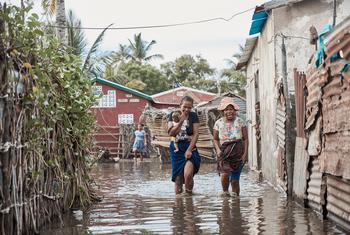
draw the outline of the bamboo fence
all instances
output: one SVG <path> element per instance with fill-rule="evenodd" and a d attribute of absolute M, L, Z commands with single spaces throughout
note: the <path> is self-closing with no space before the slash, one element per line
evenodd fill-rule
<path fill-rule="evenodd" d="M 157 150 L 162 162 L 166 163 L 170 161 L 169 156 L 169 149 L 170 138 L 167 132 L 167 118 L 172 110 L 170 109 L 157 109 L 149 107 L 144 110 L 143 114 L 146 118 L 146 123 L 150 130 L 151 136 L 151 143 Z M 198 141 L 196 145 L 198 149 L 200 155 L 204 161 L 209 162 L 215 162 L 215 151 L 214 149 L 212 132 L 209 125 L 208 125 L 210 117 L 207 112 L 203 111 L 196 112 L 198 113 L 200 123 L 199 132 L 199 137 Z"/>
<path fill-rule="evenodd" d="M 81 148 L 80 138 L 67 138 L 67 130 L 63 126 L 62 121 L 52 122 L 49 115 L 44 115 L 45 109 L 27 100 L 35 85 L 35 81 L 29 71 L 19 69 L 22 65 L 10 65 L 9 53 L 14 50 L 9 47 L 14 40 L 9 32 L 9 26 L 4 17 L 5 6 L 0 5 L 0 141 L 0 234 L 26 234 L 39 233 L 40 227 L 53 218 L 60 218 L 63 212 L 74 206 L 88 205 L 95 196 L 90 187 L 91 183 L 88 176 L 88 170 L 85 157 L 88 153 L 87 149 Z M 35 146 L 31 145 L 34 135 L 38 132 L 43 133 L 42 130 L 47 130 L 47 135 L 40 139 Z M 29 128 L 30 124 L 39 118 L 44 125 L 37 129 Z M 28 58 L 21 58 L 22 60 L 28 61 L 32 64 L 36 63 L 35 54 Z M 58 87 L 62 86 L 58 80 L 52 79 L 52 84 Z M 17 80 L 13 77 L 27 77 L 27 80 Z"/>

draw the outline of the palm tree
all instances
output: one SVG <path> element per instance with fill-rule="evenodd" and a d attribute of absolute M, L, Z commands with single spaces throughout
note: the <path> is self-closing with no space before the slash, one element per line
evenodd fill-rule
<path fill-rule="evenodd" d="M 72 10 L 69 10 L 68 13 L 67 26 L 68 40 L 68 44 L 72 49 L 73 47 L 73 53 L 78 56 L 82 56 L 87 45 L 87 41 L 86 36 L 84 32 L 81 28 L 81 21 L 75 17 L 75 16 Z"/>
<path fill-rule="evenodd" d="M 244 96 L 245 96 L 245 92 L 246 76 L 239 71 L 236 71 L 237 62 L 242 56 L 244 51 L 244 47 L 240 44 L 239 45 L 239 51 L 232 55 L 231 59 L 226 59 L 227 63 L 228 63 L 229 67 L 221 70 L 220 77 L 225 79 L 225 80 L 221 82 L 224 84 L 218 84 L 226 86 L 226 89 L 237 91 L 239 95 Z"/>
<path fill-rule="evenodd" d="M 67 45 L 68 41 L 67 35 L 66 24 L 65 2 L 65 0 L 42 0 L 42 5 L 45 11 L 51 16 L 55 14 L 56 18 L 56 20 L 57 32 L 58 36 L 65 45 Z"/>
<path fill-rule="evenodd" d="M 156 58 L 163 59 L 163 55 L 159 54 L 148 55 L 148 54 L 152 47 L 156 42 L 157 41 L 153 40 L 149 43 L 143 40 L 142 41 L 141 33 L 134 35 L 134 41 L 129 40 L 130 45 L 129 46 L 129 54 L 127 58 L 128 58 L 141 64 L 144 62 L 149 61 Z"/>
<path fill-rule="evenodd" d="M 105 32 L 111 25 L 105 28 L 98 36 L 88 51 L 87 46 L 87 41 L 86 36 L 84 32 L 81 28 L 81 20 L 77 19 L 71 10 L 68 13 L 68 18 L 66 23 L 67 25 L 67 34 L 68 38 L 67 45 L 73 49 L 73 53 L 81 58 L 83 63 L 82 68 L 82 72 L 86 73 L 87 77 L 92 78 L 97 77 L 103 73 L 102 64 L 102 59 L 97 55 L 99 46 L 102 42 Z"/>
<path fill-rule="evenodd" d="M 239 47 L 239 51 L 232 55 L 233 56 L 229 59 L 225 59 L 225 60 L 230 67 L 234 69 L 236 68 L 237 63 L 243 54 L 244 50 L 244 46 L 240 44 L 238 45 Z"/>

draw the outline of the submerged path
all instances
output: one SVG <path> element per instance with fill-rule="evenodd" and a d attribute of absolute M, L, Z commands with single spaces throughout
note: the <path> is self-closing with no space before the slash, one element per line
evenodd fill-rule
<path fill-rule="evenodd" d="M 122 162 L 115 164 L 106 164 L 98 165 L 93 171 L 93 176 L 97 183 L 99 194 L 103 196 L 103 200 L 95 205 L 87 212 L 76 211 L 71 215 L 67 215 L 64 219 L 64 227 L 60 228 L 54 225 L 49 229 L 44 230 L 40 233 L 52 235 L 59 234 L 345 234 L 329 221 L 323 221 L 313 212 L 300 206 L 293 202 L 288 202 L 284 196 L 278 193 L 266 183 L 257 180 L 254 173 L 249 173 L 246 168 L 242 174 L 241 183 L 241 197 L 221 195 L 221 188 L 218 176 L 215 172 L 215 164 L 202 164 L 199 174 L 195 176 L 194 196 L 185 195 L 175 196 L 173 190 L 173 184 L 170 180 L 171 170 L 169 165 L 162 165 L 158 162 L 147 159 L 147 162 Z"/>

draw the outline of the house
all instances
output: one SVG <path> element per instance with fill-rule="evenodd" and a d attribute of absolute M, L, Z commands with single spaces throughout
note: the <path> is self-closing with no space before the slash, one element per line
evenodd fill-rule
<path fill-rule="evenodd" d="M 182 86 L 177 88 L 162 92 L 151 96 L 154 102 L 153 107 L 160 109 L 171 107 L 178 107 L 180 103 L 182 98 L 187 95 L 192 97 L 194 100 L 195 104 L 201 103 L 202 102 L 209 101 L 215 97 L 216 97 L 216 94 L 187 87 Z"/>
<path fill-rule="evenodd" d="M 325 25 L 333 22 L 333 0 L 327 0 L 274 0 L 257 7 L 253 15 L 250 31 L 251 36 L 246 41 L 243 55 L 237 64 L 237 69 L 245 71 L 247 78 L 246 92 L 247 96 L 247 118 L 250 123 L 248 129 L 250 140 L 249 157 L 250 167 L 262 171 L 263 176 L 276 186 L 287 189 L 286 160 L 286 147 L 291 148 L 285 144 L 286 136 L 292 136 L 293 128 L 286 130 L 287 108 L 292 109 L 291 105 L 285 105 L 286 99 L 283 88 L 288 90 L 288 94 L 292 100 L 294 92 L 294 69 L 305 71 L 310 57 L 315 51 L 315 46 L 309 43 L 309 28 L 313 26 L 321 33 Z M 339 22 L 345 18 L 350 10 L 350 1 L 337 1 L 336 10 L 336 20 Z M 257 140 L 255 126 L 260 116 L 261 140 Z M 257 152 L 259 143 L 261 147 L 261 154 Z M 255 109 L 257 102 L 261 109 Z M 291 132 L 286 135 L 286 131 Z M 260 155 L 262 159 L 257 159 Z"/>
<path fill-rule="evenodd" d="M 100 97 L 97 101 L 97 105 L 93 106 L 92 111 L 95 115 L 98 127 L 98 132 L 94 134 L 95 143 L 98 148 L 107 148 L 114 155 L 122 154 L 122 151 L 131 147 L 129 142 L 127 147 L 123 143 L 127 137 L 126 135 L 129 127 L 125 124 L 138 124 L 140 121 L 141 114 L 146 105 L 151 105 L 152 101 L 152 97 L 138 91 L 104 79 L 99 78 L 95 80 L 95 89 L 96 95 Z"/>
<path fill-rule="evenodd" d="M 256 7 L 250 29 L 250 36 L 246 41 L 243 55 L 238 62 L 237 69 L 245 71 L 247 78 L 246 94 L 247 98 L 247 118 L 249 122 L 248 131 L 250 141 L 249 152 L 249 164 L 250 168 L 260 171 L 265 179 L 269 181 L 275 186 L 287 192 L 291 197 L 294 193 L 300 198 L 299 185 L 293 185 L 293 181 L 298 182 L 297 177 L 304 178 L 303 192 L 307 188 L 306 181 L 308 176 L 306 172 L 298 169 L 309 169 L 309 162 L 304 159 L 295 158 L 295 153 L 302 152 L 303 146 L 299 139 L 300 131 L 295 132 L 296 124 L 302 122 L 303 117 L 299 112 L 296 120 L 296 100 L 300 102 L 304 99 L 294 93 L 302 84 L 298 78 L 303 78 L 312 55 L 322 53 L 324 46 L 323 34 L 329 30 L 328 24 L 333 25 L 342 21 L 350 14 L 350 1 L 316 0 L 273 0 Z M 318 104 L 312 109 L 306 111 L 313 115 L 320 115 L 314 110 L 318 109 Z M 326 75 L 327 71 L 323 70 L 318 72 Z M 313 93 L 315 99 L 321 93 Z M 316 99 L 311 101 L 312 104 L 317 103 Z M 318 191 L 324 190 L 319 186 Z M 317 163 L 314 168 L 319 169 Z M 302 196 L 301 200 L 307 200 Z"/>
<path fill-rule="evenodd" d="M 246 99 L 242 97 L 231 92 L 227 92 L 223 94 L 214 98 L 209 101 L 203 102 L 197 105 L 196 108 L 201 109 L 205 108 L 208 109 L 216 109 L 219 104 L 224 97 L 231 97 L 234 101 L 240 108 L 239 112 L 243 114 L 244 116 L 246 113 Z"/>

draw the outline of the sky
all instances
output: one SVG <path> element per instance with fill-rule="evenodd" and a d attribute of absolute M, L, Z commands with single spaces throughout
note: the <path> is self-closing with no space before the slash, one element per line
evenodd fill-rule
<path fill-rule="evenodd" d="M 105 27 L 112 23 L 114 27 L 122 27 L 137 26 L 170 24 L 202 20 L 219 17 L 229 18 L 236 13 L 249 9 L 266 2 L 266 0 L 161 0 L 100 0 L 96 1 L 82 0 L 66 0 L 66 10 L 72 9 L 75 14 L 82 22 L 83 27 Z M 101 46 L 101 51 L 108 51 L 117 50 L 119 44 L 128 44 L 128 39 L 132 39 L 134 34 L 142 33 L 142 38 L 146 41 L 157 40 L 151 51 L 152 54 L 158 53 L 164 55 L 164 60 L 155 60 L 151 62 L 154 66 L 159 66 L 159 64 L 174 60 L 184 54 L 188 54 L 195 55 L 199 54 L 208 61 L 211 66 L 217 69 L 221 69 L 227 67 L 226 59 L 230 58 L 238 49 L 239 44 L 244 45 L 245 40 L 248 36 L 253 10 L 235 17 L 228 22 L 224 20 L 198 24 L 165 28 L 147 29 L 125 30 L 109 30 L 105 35 L 103 43 Z M 101 30 L 85 30 L 89 43 L 93 42 Z M 13 3 L 18 2 L 18 0 L 8 0 Z M 34 2 L 42 2 L 38 0 Z"/>

